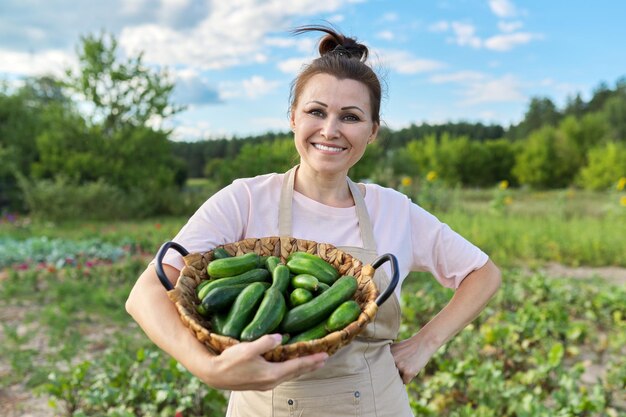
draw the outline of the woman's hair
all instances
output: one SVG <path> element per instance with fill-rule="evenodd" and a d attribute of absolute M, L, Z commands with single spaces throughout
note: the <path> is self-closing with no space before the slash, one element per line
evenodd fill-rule
<path fill-rule="evenodd" d="M 319 45 L 320 56 L 304 67 L 291 84 L 290 103 L 290 108 L 292 112 L 298 104 L 298 100 L 307 82 L 314 76 L 318 74 L 328 74 L 340 79 L 349 79 L 361 82 L 367 86 L 370 96 L 373 121 L 380 125 L 380 108 L 382 92 L 381 84 L 378 77 L 371 67 L 365 63 L 368 56 L 368 48 L 355 39 L 347 37 L 328 27 L 315 25 L 299 27 L 292 31 L 295 35 L 313 31 L 320 31 L 327 34 L 321 38 Z"/>

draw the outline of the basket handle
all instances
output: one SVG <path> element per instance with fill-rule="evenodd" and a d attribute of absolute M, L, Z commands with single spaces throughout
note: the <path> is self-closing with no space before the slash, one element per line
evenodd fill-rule
<path fill-rule="evenodd" d="M 160 281 L 167 291 L 173 290 L 174 287 L 163 270 L 163 266 L 162 262 L 164 257 L 166 253 L 170 248 L 174 249 L 179 252 L 183 256 L 190 254 L 184 247 L 177 243 L 172 241 L 168 241 L 163 244 L 160 248 L 157 254 L 155 263 L 155 267 L 157 275 Z"/>
<path fill-rule="evenodd" d="M 398 266 L 397 260 L 395 256 L 389 253 L 387 253 L 380 256 L 371 263 L 371 266 L 375 269 L 377 268 L 387 261 L 391 262 L 391 269 L 392 275 L 391 280 L 389 284 L 385 290 L 376 298 L 375 303 L 379 306 L 387 300 L 389 296 L 393 293 L 398 282 L 399 281 Z"/>

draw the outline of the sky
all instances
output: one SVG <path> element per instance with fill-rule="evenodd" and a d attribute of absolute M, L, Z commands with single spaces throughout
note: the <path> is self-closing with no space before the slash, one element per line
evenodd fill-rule
<path fill-rule="evenodd" d="M 570 1 L 508 0 L 119 0 L 0 0 L 0 79 L 17 86 L 26 76 L 61 75 L 66 68 L 77 68 L 76 49 L 81 36 L 107 31 L 117 38 L 122 59 L 143 52 L 144 62 L 156 71 L 166 68 L 176 86 L 171 100 L 186 109 L 166 122 L 165 127 L 173 129 L 173 139 L 189 141 L 234 136 L 240 137 L 272 132 L 288 132 L 289 85 L 303 64 L 317 56 L 317 43 L 321 34 L 291 35 L 290 30 L 301 25 L 330 23 L 347 35 L 354 36 L 370 48 L 370 64 L 382 78 L 386 93 L 380 110 L 383 124 L 394 130 L 421 123 L 469 122 L 496 123 L 505 127 L 521 121 L 532 97 L 549 97 L 561 109 L 570 97 L 579 94 L 587 101 L 602 81 L 612 88 L 619 78 L 626 76 L 626 2 L 621 0 Z"/>

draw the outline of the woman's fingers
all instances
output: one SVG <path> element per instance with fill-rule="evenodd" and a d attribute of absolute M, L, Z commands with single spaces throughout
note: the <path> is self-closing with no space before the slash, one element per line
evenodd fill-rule
<path fill-rule="evenodd" d="M 215 358 L 218 368 L 213 368 L 213 372 L 218 375 L 219 382 L 219 388 L 234 390 L 270 390 L 279 384 L 320 368 L 323 366 L 329 354 L 323 352 L 305 356 L 281 362 L 270 362 L 264 359 L 262 355 L 280 344 L 282 339 L 281 335 L 266 335 L 252 342 L 239 343 L 227 349 Z"/>

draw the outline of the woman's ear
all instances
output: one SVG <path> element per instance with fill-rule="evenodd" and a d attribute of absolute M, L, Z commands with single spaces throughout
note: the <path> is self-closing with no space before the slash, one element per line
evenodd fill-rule
<path fill-rule="evenodd" d="M 291 111 L 289 117 L 290 124 L 290 128 L 292 132 L 295 132 L 295 127 L 296 127 L 294 118 L 294 114 L 293 111 Z"/>
<path fill-rule="evenodd" d="M 373 125 L 372 132 L 368 139 L 367 143 L 369 144 L 375 141 L 376 138 L 379 130 L 380 125 L 378 123 L 374 123 Z"/>

